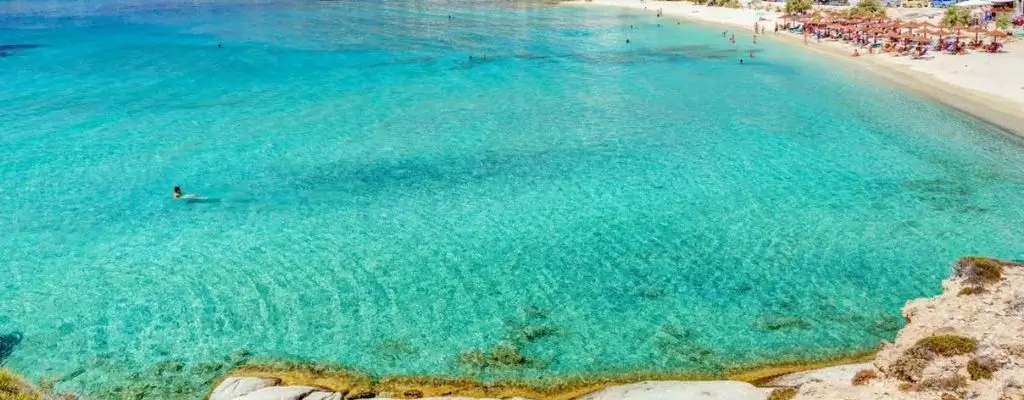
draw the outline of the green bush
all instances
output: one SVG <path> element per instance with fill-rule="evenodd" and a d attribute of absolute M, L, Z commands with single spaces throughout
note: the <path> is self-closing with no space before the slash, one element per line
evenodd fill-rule
<path fill-rule="evenodd" d="M 0 400 L 41 400 L 41 396 L 33 391 L 25 382 L 8 370 L 0 369 Z"/>
<path fill-rule="evenodd" d="M 851 382 L 852 386 L 859 386 L 864 385 L 874 379 L 878 378 L 879 376 L 877 372 L 871 369 L 865 369 L 856 373 Z"/>
<path fill-rule="evenodd" d="M 991 360 L 974 358 L 969 361 L 967 365 L 967 370 L 970 376 L 971 380 L 988 379 L 992 379 L 992 374 L 997 368 Z"/>
<path fill-rule="evenodd" d="M 849 10 L 851 15 L 875 15 L 884 16 L 886 13 L 886 9 L 879 0 L 862 0 Z"/>
<path fill-rule="evenodd" d="M 787 387 L 785 388 L 779 388 L 772 391 L 767 400 L 790 400 L 794 398 L 798 393 L 798 389 L 791 387 Z"/>
<path fill-rule="evenodd" d="M 946 357 L 967 354 L 973 352 L 977 347 L 977 342 L 975 339 L 961 336 L 945 334 L 947 335 L 936 335 L 927 337 L 919 340 L 914 347 L 920 347 L 938 355 Z"/>
<path fill-rule="evenodd" d="M 994 22 L 997 28 L 1001 30 L 1008 30 L 1011 28 L 1012 22 L 1010 17 L 1008 13 L 1000 13 L 996 18 Z"/>
<path fill-rule="evenodd" d="M 953 6 L 946 9 L 946 10 L 941 21 L 941 24 L 947 27 L 961 26 L 965 26 L 970 22 L 971 12 L 968 8 Z"/>
<path fill-rule="evenodd" d="M 960 296 L 982 294 L 987 292 L 983 287 L 977 286 L 968 286 L 963 288 L 959 291 L 957 295 Z"/>
<path fill-rule="evenodd" d="M 991 259 L 976 259 L 974 263 L 973 274 L 967 279 L 973 283 L 992 283 L 997 282 L 1002 279 L 1003 267 L 998 261 Z"/>
<path fill-rule="evenodd" d="M 962 278 L 969 284 L 980 285 L 998 282 L 1002 279 L 1004 268 L 1004 263 L 995 259 L 984 257 L 963 257 L 957 261 L 954 270 L 956 276 Z"/>
<path fill-rule="evenodd" d="M 888 375 L 900 380 L 913 382 L 919 379 L 923 371 L 935 356 L 935 354 L 921 347 L 915 346 L 906 351 L 890 365 L 887 371 Z"/>
<path fill-rule="evenodd" d="M 813 5 L 813 0 L 786 0 L 785 5 L 784 11 L 791 14 L 798 13 L 803 13 L 812 9 Z"/>
<path fill-rule="evenodd" d="M 967 379 L 961 376 L 954 376 L 956 377 L 935 378 L 922 381 L 916 388 L 917 390 L 940 391 L 954 391 L 962 388 L 967 385 Z"/>

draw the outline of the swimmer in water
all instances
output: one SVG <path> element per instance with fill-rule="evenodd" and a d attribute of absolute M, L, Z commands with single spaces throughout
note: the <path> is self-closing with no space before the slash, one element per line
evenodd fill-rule
<path fill-rule="evenodd" d="M 173 198 L 175 199 L 179 199 L 183 196 L 182 189 L 179 187 L 181 186 L 175 186 L 173 190 Z"/>

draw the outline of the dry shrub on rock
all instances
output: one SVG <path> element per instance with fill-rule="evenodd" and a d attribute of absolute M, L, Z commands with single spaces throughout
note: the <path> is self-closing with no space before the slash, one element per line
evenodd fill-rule
<path fill-rule="evenodd" d="M 852 380 L 851 384 L 855 386 L 859 386 L 864 385 L 874 379 L 878 378 L 879 376 L 877 372 L 871 369 L 865 369 L 856 373 Z"/>

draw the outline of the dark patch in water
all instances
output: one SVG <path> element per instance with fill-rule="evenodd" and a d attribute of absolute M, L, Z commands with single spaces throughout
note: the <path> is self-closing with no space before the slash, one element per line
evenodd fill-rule
<path fill-rule="evenodd" d="M 12 44 L 10 45 L 0 45 L 0 52 L 10 52 L 20 50 L 33 49 L 38 48 L 43 46 L 35 44 Z"/>
<path fill-rule="evenodd" d="M 713 351 L 701 343 L 697 335 L 687 328 L 673 324 L 664 324 L 654 336 L 654 344 L 658 353 L 667 359 L 670 364 L 688 367 L 696 367 L 703 371 L 721 373 L 724 369 L 723 364 L 718 362 Z"/>
<path fill-rule="evenodd" d="M 811 328 L 810 323 L 805 320 L 798 317 L 789 316 L 771 312 L 764 314 L 753 323 L 754 327 L 760 330 L 773 332 L 780 331 L 806 330 Z"/>
<path fill-rule="evenodd" d="M 41 45 L 35 44 L 14 44 L 4 45 L 0 44 L 0 58 L 4 58 L 11 57 L 17 54 L 18 51 L 25 50 L 33 49 L 42 47 Z"/>
<path fill-rule="evenodd" d="M 402 339 L 390 339 L 383 341 L 376 346 L 374 350 L 375 354 L 380 358 L 384 359 L 388 363 L 392 365 L 399 365 L 403 362 L 408 362 L 412 359 L 418 357 L 420 350 L 416 348 L 406 340 Z"/>
<path fill-rule="evenodd" d="M 91 398 L 114 399 L 166 399 L 170 400 L 203 398 L 211 385 L 231 370 L 248 362 L 251 356 L 248 351 L 240 350 L 217 361 L 187 365 L 184 361 L 176 359 L 164 360 L 151 367 L 140 370 L 134 370 L 118 380 L 119 384 L 111 387 L 104 387 L 94 393 L 87 393 Z M 100 361 L 91 368 L 107 370 L 118 375 L 124 373 L 124 366 L 114 362 Z"/>
<path fill-rule="evenodd" d="M 13 352 L 15 348 L 22 340 L 23 334 L 19 332 L 15 332 L 7 334 L 0 335 L 0 365 L 3 365 L 5 361 Z"/>
<path fill-rule="evenodd" d="M 963 209 L 970 207 L 969 203 L 973 195 L 973 190 L 969 187 L 953 181 L 938 179 L 928 179 L 926 180 L 914 180 L 906 181 L 904 185 L 911 192 L 913 196 L 919 200 L 931 204 L 935 210 Z"/>

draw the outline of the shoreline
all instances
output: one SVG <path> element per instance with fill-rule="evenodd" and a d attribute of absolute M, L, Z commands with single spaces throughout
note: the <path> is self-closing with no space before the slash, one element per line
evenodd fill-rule
<path fill-rule="evenodd" d="M 555 400 L 570 400 L 611 387 L 647 381 L 695 382 L 721 380 L 741 382 L 766 387 L 771 380 L 781 376 L 831 367 L 869 362 L 875 358 L 878 350 L 865 351 L 805 361 L 780 362 L 725 369 L 721 374 L 711 374 L 699 371 L 598 373 L 588 376 L 569 376 L 538 382 L 507 380 L 487 382 L 467 376 L 397 375 L 374 377 L 361 370 L 313 363 L 289 362 L 243 365 L 233 370 L 213 384 L 212 390 L 231 378 L 254 377 L 273 380 L 284 386 L 310 386 L 329 391 L 351 394 L 358 398 L 371 393 L 378 397 L 389 398 L 409 398 L 403 394 L 413 392 L 428 398 L 453 396 L 459 398 L 521 398 Z"/>
<path fill-rule="evenodd" d="M 212 400 L 290 399 L 347 400 L 374 398 L 391 400 L 419 398 L 465 400 L 472 398 L 529 400 L 652 400 L 665 399 L 772 400 L 894 399 L 917 400 L 982 399 L 1024 399 L 1024 386 L 1018 380 L 1024 373 L 1024 339 L 1019 336 L 1024 324 L 1017 316 L 1024 315 L 1024 303 L 1017 297 L 1024 280 L 1024 263 L 974 256 L 965 256 L 957 259 L 950 277 L 942 282 L 942 292 L 938 296 L 909 300 L 900 311 L 907 323 L 892 342 L 882 341 L 878 353 L 862 355 L 862 359 L 834 360 L 826 364 L 835 366 L 808 365 L 809 372 L 794 373 L 784 367 L 760 378 L 749 376 L 745 379 L 729 371 L 709 376 L 690 375 L 689 378 L 726 379 L 702 381 L 679 381 L 680 375 L 640 373 L 573 380 L 553 380 L 544 385 L 524 386 L 515 382 L 482 383 L 467 379 L 406 376 L 377 379 L 353 370 L 315 364 L 287 363 L 242 366 L 216 382 L 208 398 Z"/>
<path fill-rule="evenodd" d="M 1013 90 L 1021 90 L 1020 96 L 1006 96 L 1002 93 L 980 90 L 962 83 L 943 78 L 927 71 L 912 68 L 894 61 L 899 60 L 886 54 L 864 55 L 855 59 L 851 54 L 853 47 L 843 43 L 827 41 L 809 41 L 804 45 L 802 37 L 786 32 L 777 35 L 767 34 L 760 36 L 761 40 L 772 39 L 838 59 L 920 96 L 939 103 L 997 128 L 1015 139 L 1024 139 L 1024 77 L 1020 78 L 1021 85 Z M 758 21 L 758 15 L 754 10 L 701 6 L 694 5 L 687 1 L 649 1 L 642 3 L 638 0 L 594 0 L 586 1 L 575 0 L 561 3 L 566 6 L 605 7 L 625 8 L 654 14 L 660 7 L 663 16 L 677 18 L 690 22 L 717 27 L 727 27 L 752 33 L 755 21 L 770 27 L 778 20 L 778 12 L 763 12 L 764 21 Z M 966 56 L 942 56 L 947 57 L 976 57 L 971 61 L 979 61 L 979 57 L 995 57 L 1008 58 L 1009 54 L 974 54 Z M 1016 55 L 1024 61 L 1024 42 L 1012 43 Z M 936 60 L 915 60 L 913 66 Z M 1004 59 L 1003 63 L 1013 63 L 1013 59 Z M 971 71 L 977 75 L 986 75 L 981 71 Z M 934 69 L 941 68 L 935 64 Z"/>

